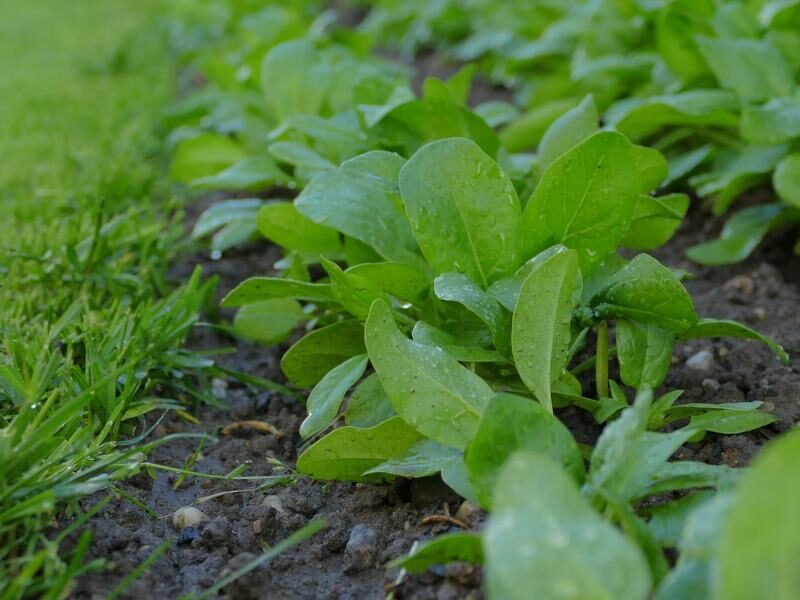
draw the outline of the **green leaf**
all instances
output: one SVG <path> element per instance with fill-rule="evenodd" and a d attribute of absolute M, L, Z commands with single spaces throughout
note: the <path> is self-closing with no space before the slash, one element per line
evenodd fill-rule
<path fill-rule="evenodd" d="M 386 567 L 403 569 L 410 573 L 421 573 L 436 565 L 441 565 L 456 561 L 478 564 L 483 564 L 483 548 L 481 536 L 475 533 L 467 532 L 455 532 L 453 533 L 445 534 L 424 542 L 420 545 L 413 548 L 409 554 L 394 560 L 389 563 Z"/>
<path fill-rule="evenodd" d="M 512 273 L 520 263 L 521 240 L 519 228 L 520 206 L 513 184 L 494 161 L 473 142 L 466 139 L 454 138 L 432 142 L 416 152 L 401 170 L 399 179 L 402 198 L 417 241 L 428 262 L 436 274 L 450 272 L 464 273 L 484 288 L 493 281 Z"/>
<path fill-rule="evenodd" d="M 700 491 L 660 504 L 652 506 L 645 506 L 640 511 L 649 517 L 647 525 L 654 536 L 664 547 L 671 548 L 677 547 L 680 539 L 688 520 L 694 511 L 700 506 L 714 496 L 713 492 L 707 491 Z"/>
<path fill-rule="evenodd" d="M 576 442 L 567 428 L 554 416 L 532 400 L 509 394 L 497 394 L 489 403 L 485 410 L 477 431 L 467 450 L 465 457 L 469 476 L 481 506 L 490 507 L 500 468 L 513 453 L 521 449 L 533 451 L 546 455 L 562 466 L 578 482 L 582 482 L 585 476 L 582 456 Z"/>
<path fill-rule="evenodd" d="M 635 140 L 639 140 L 667 126 L 687 125 L 692 126 L 710 126 L 735 128 L 739 126 L 739 102 L 735 95 L 728 91 L 696 89 L 669 95 L 642 97 L 634 97 L 619 101 L 608 110 L 605 116 L 606 123 Z"/>
<path fill-rule="evenodd" d="M 557 158 L 573 147 L 598 131 L 599 116 L 593 97 L 590 93 L 583 99 L 579 105 L 566 112 L 550 125 L 544 135 L 539 145 L 537 154 L 539 167 L 543 170 Z"/>
<path fill-rule="evenodd" d="M 372 427 L 396 415 L 394 410 L 381 384 L 377 374 L 372 373 L 356 386 L 351 395 L 344 416 L 345 424 L 361 428 Z"/>
<path fill-rule="evenodd" d="M 190 183 L 200 178 L 214 175 L 243 159 L 246 155 L 240 145 L 228 137 L 220 135 L 207 133 L 183 140 L 178 144 L 173 155 L 170 171 L 171 178 L 180 183 Z"/>
<path fill-rule="evenodd" d="M 503 128 L 500 134 L 500 139 L 504 147 L 510 152 L 519 152 L 532 149 L 536 147 L 552 123 L 565 113 L 579 104 L 581 98 L 559 98 L 532 108 Z"/>
<path fill-rule="evenodd" d="M 468 276 L 458 273 L 443 273 L 434 280 L 434 290 L 437 297 L 442 300 L 459 303 L 465 307 L 487 325 L 494 341 L 495 346 L 500 353 L 507 354 L 510 349 L 511 323 L 511 315 L 494 297 L 474 283 Z"/>
<path fill-rule="evenodd" d="M 780 222 L 785 213 L 786 207 L 777 203 L 752 206 L 741 210 L 728 220 L 723 228 L 719 239 L 705 242 L 693 246 L 687 249 L 686 254 L 693 261 L 708 265 L 719 265 L 736 263 L 746 259 L 775 224 Z"/>
<path fill-rule="evenodd" d="M 639 195 L 634 210 L 630 226 L 624 237 L 620 242 L 622 246 L 637 250 L 650 250 L 658 248 L 667 242 L 672 237 L 684 218 L 689 206 L 689 197 L 684 194 L 677 193 L 659 197 L 654 197 L 647 195 Z"/>
<path fill-rule="evenodd" d="M 785 202 L 797 208 L 800 208 L 800 153 L 794 153 L 783 158 L 776 168 L 773 174 L 773 185 L 779 197 Z M 800 137 L 800 131 L 798 131 L 797 136 Z"/>
<path fill-rule="evenodd" d="M 661 583 L 655 596 L 655 600 L 688 600 L 712 598 L 723 600 L 711 593 L 712 568 L 716 561 L 717 548 L 721 530 L 728 514 L 731 501 L 730 494 L 719 494 L 702 503 L 688 515 L 679 542 L 679 557 L 676 566 Z"/>
<path fill-rule="evenodd" d="M 302 253 L 317 254 L 336 254 L 342 251 L 338 232 L 333 229 L 316 224 L 297 211 L 292 202 L 276 201 L 264 205 L 259 211 L 256 218 L 258 229 L 266 238 L 287 249 Z"/>
<path fill-rule="evenodd" d="M 226 307 L 236 307 L 267 299 L 292 297 L 301 300 L 305 300 L 313 302 L 333 302 L 333 296 L 330 284 L 315 284 L 306 282 L 274 277 L 251 277 L 238 285 L 222 299 L 221 306 Z"/>
<path fill-rule="evenodd" d="M 267 345 L 275 344 L 285 340 L 295 329 L 299 323 L 308 318 L 301 306 L 296 300 L 288 298 L 273 298 L 248 304 L 238 310 L 235 316 L 233 325 L 236 332 L 246 337 Z"/>
<path fill-rule="evenodd" d="M 616 328 L 617 353 L 620 365 L 620 377 L 625 384 L 636 389 L 646 386 L 655 389 L 663 383 L 670 366 L 673 344 L 673 334 L 660 328 L 621 319 L 617 321 Z"/>
<path fill-rule="evenodd" d="M 699 52 L 694 38 L 700 33 L 710 33 L 710 19 L 713 15 L 715 8 L 710 0 L 677 0 L 665 5 L 658 11 L 655 32 L 656 49 L 672 73 L 687 82 L 699 79 L 709 73 L 708 67 Z"/>
<path fill-rule="evenodd" d="M 314 222 L 337 230 L 375 249 L 385 259 L 410 265 L 425 269 L 413 232 L 400 204 L 396 177 L 404 160 L 397 155 L 388 152 L 374 151 L 347 161 L 336 171 L 322 173 L 315 176 L 294 202 L 298 211 Z M 375 158 L 381 161 L 383 170 L 379 174 L 375 172 Z"/>
<path fill-rule="evenodd" d="M 311 387 L 321 380 L 326 373 L 347 359 L 365 352 L 364 329 L 359 321 L 349 320 L 335 323 L 309 333 L 292 346 L 281 358 L 281 369 L 289 380 L 298 387 L 303 388 Z"/>
<path fill-rule="evenodd" d="M 410 427 L 399 417 L 393 417 L 374 427 L 363 429 L 348 426 L 334 430 L 304 451 L 297 460 L 298 471 L 319 480 L 370 481 L 382 480 L 380 476 L 363 475 L 366 471 L 396 456 L 401 456 L 424 437 Z"/>
<path fill-rule="evenodd" d="M 778 419 L 774 415 L 755 410 L 746 411 L 713 410 L 692 417 L 688 427 L 716 433 L 731 435 L 753 430 L 774 422 Z"/>
<path fill-rule="evenodd" d="M 684 340 L 704 338 L 727 337 L 732 337 L 757 340 L 762 342 L 768 346 L 784 364 L 789 364 L 789 356 L 782 347 L 770 338 L 736 321 L 719 319 L 701 319 L 691 328 L 681 333 L 680 338 Z"/>
<path fill-rule="evenodd" d="M 239 221 L 247 221 L 252 222 L 263 204 L 262 200 L 254 198 L 234 199 L 216 202 L 204 211 L 197 220 L 192 231 L 192 238 L 200 238 L 205 236 L 225 225 Z"/>
<path fill-rule="evenodd" d="M 689 182 L 700 197 L 714 196 L 714 214 L 723 214 L 742 192 L 762 182 L 766 182 L 770 173 L 774 170 L 790 149 L 787 144 L 771 146 L 746 146 L 741 149 L 721 149 L 716 152 L 713 168 L 709 171 L 690 178 Z"/>
<path fill-rule="evenodd" d="M 253 156 L 244 158 L 215 174 L 194 179 L 191 183 L 193 187 L 206 190 L 262 190 L 271 186 L 288 184 L 292 179 L 276 165 L 271 158 L 263 156 Z"/>
<path fill-rule="evenodd" d="M 648 566 L 639 548 L 614 527 L 601 518 L 582 495 L 575 482 L 550 458 L 528 451 L 520 451 L 510 459 L 500 473 L 493 504 L 494 508 L 484 535 L 484 547 L 486 555 L 486 583 L 489 596 L 506 600 L 609 599 L 643 600 L 649 596 L 651 583 Z"/>
<path fill-rule="evenodd" d="M 548 167 L 527 204 L 522 217 L 525 234 L 525 256 L 531 256 L 553 245 L 560 244 L 577 251 L 581 269 L 588 272 L 616 249 L 629 227 L 640 186 L 631 143 L 622 135 L 614 132 L 598 132 L 563 154 Z"/>
<path fill-rule="evenodd" d="M 742 600 L 754 598 L 768 598 L 776 600 L 792 600 L 800 596 L 800 572 L 796 567 L 800 549 L 800 514 L 797 510 L 797 499 L 800 495 L 800 432 L 792 432 L 767 447 L 755 461 L 751 470 L 745 474 L 735 495 L 719 541 L 719 554 L 715 582 L 715 598 L 730 600 Z"/>
<path fill-rule="evenodd" d="M 460 362 L 495 362 L 500 363 L 508 361 L 502 355 L 495 351 L 475 345 L 469 345 L 455 336 L 440 329 L 434 327 L 422 321 L 418 321 L 411 332 L 413 340 L 422 344 L 441 348 L 454 358 Z"/>
<path fill-rule="evenodd" d="M 640 192 L 645 195 L 658 189 L 667 177 L 669 169 L 668 164 L 664 156 L 657 150 L 645 146 L 633 145 L 633 152 L 637 169 L 639 173 L 641 184 Z"/>
<path fill-rule="evenodd" d="M 410 425 L 428 437 L 448 446 L 463 449 L 472 438 L 484 407 L 493 394 L 488 385 L 479 377 L 461 365 L 443 350 L 409 340 L 397 328 L 388 305 L 381 301 L 375 301 L 366 324 L 366 343 L 371 361 L 395 410 Z"/>
<path fill-rule="evenodd" d="M 722 87 L 735 91 L 742 100 L 749 102 L 765 101 L 775 97 L 785 97 L 791 95 L 796 86 L 795 79 L 791 69 L 780 52 L 769 41 L 749 39 L 717 39 L 700 36 L 697 39 L 698 48 Z"/>
<path fill-rule="evenodd" d="M 362 376 L 366 368 L 368 360 L 367 355 L 358 355 L 348 359 L 328 372 L 317 384 L 310 393 L 306 405 L 309 414 L 301 424 L 299 430 L 300 436 L 304 439 L 314 435 L 329 426 L 335 419 L 346 393 Z"/>
<path fill-rule="evenodd" d="M 356 265 L 346 270 L 347 274 L 356 275 L 372 282 L 381 290 L 401 300 L 417 305 L 427 300 L 430 295 L 431 287 L 431 279 L 428 275 L 414 267 L 399 263 L 381 262 L 379 263 L 365 263 Z"/>
<path fill-rule="evenodd" d="M 354 316 L 363 321 L 367 318 L 372 304 L 375 300 L 380 299 L 388 302 L 388 298 L 376 284 L 370 280 L 359 275 L 343 271 L 337 264 L 322 257 L 320 262 L 330 278 L 334 297 L 344 308 Z"/>
<path fill-rule="evenodd" d="M 741 126 L 741 134 L 744 140 L 756 144 L 778 144 L 790 141 L 795 138 L 800 137 L 800 100 L 793 98 L 773 98 L 769 102 L 758 106 L 748 104 L 743 107 Z"/>
<path fill-rule="evenodd" d="M 264 57 L 261 67 L 261 87 L 271 111 L 277 122 L 282 122 L 294 115 L 303 114 L 318 114 L 328 93 L 332 74 L 326 62 L 309 39 L 299 39 L 282 43 L 272 48 Z"/>
<path fill-rule="evenodd" d="M 608 278 L 604 286 L 589 302 L 597 319 L 622 318 L 676 332 L 681 332 L 693 326 L 698 320 L 691 298 L 683 285 L 668 268 L 649 255 L 640 254 Z"/>
<path fill-rule="evenodd" d="M 571 339 L 571 319 L 576 302 L 580 295 L 581 277 L 578 265 L 578 256 L 575 251 L 562 249 L 535 266 L 522 286 L 513 316 L 512 327 L 512 350 L 516 366 L 525 385 L 533 392 L 537 399 L 548 411 L 552 412 L 551 385 L 560 378 L 567 364 Z"/>
<path fill-rule="evenodd" d="M 431 476 L 442 471 L 445 466 L 452 462 L 462 460 L 462 451 L 443 445 L 433 440 L 427 439 L 419 442 L 410 448 L 404 454 L 397 456 L 370 469 L 364 474 L 387 474 L 410 478 L 418 478 Z"/>

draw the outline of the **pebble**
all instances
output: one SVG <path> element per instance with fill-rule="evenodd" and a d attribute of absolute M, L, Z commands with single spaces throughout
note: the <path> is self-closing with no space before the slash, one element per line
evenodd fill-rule
<path fill-rule="evenodd" d="M 202 541 L 205 546 L 210 547 L 215 547 L 224 545 L 229 541 L 231 528 L 230 523 L 227 517 L 219 516 L 207 523 L 203 529 L 202 534 Z"/>
<path fill-rule="evenodd" d="M 480 512 L 480 508 L 476 505 L 468 500 L 465 500 L 458 509 L 455 515 L 455 518 L 467 523 L 469 523 L 474 516 Z"/>
<path fill-rule="evenodd" d="M 208 520 L 208 516 L 198 509 L 192 506 L 186 506 L 176 510 L 173 514 L 172 520 L 174 527 L 180 531 L 188 527 L 191 527 Z"/>
<path fill-rule="evenodd" d="M 372 528 L 365 524 L 359 523 L 352 529 L 345 548 L 346 567 L 345 568 L 345 573 L 353 573 L 363 571 L 373 566 L 378 552 L 378 543 L 376 531 Z"/>
<path fill-rule="evenodd" d="M 720 384 L 718 380 L 710 378 L 707 378 L 702 381 L 702 387 L 707 390 L 713 393 L 718 392 L 720 388 Z"/>
<path fill-rule="evenodd" d="M 708 350 L 701 350 L 689 358 L 686 362 L 686 366 L 692 370 L 701 371 L 710 371 L 712 368 L 714 363 L 713 358 L 713 354 Z"/>
<path fill-rule="evenodd" d="M 723 289 L 731 291 L 738 291 L 750 296 L 755 291 L 755 283 L 752 278 L 744 275 L 737 275 L 729 280 L 723 285 Z"/>
<path fill-rule="evenodd" d="M 766 317 L 766 310 L 761 307 L 757 307 L 753 309 L 753 315 L 756 319 L 760 321 L 765 319 Z"/>

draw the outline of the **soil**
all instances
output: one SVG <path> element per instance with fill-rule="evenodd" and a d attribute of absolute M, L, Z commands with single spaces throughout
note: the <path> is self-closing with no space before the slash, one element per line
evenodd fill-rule
<path fill-rule="evenodd" d="M 190 477 L 175 491 L 175 474 L 156 470 L 154 480 L 144 472 L 122 483 L 119 487 L 161 517 L 155 519 L 125 498 L 113 499 L 89 524 L 94 540 L 89 558 L 106 558 L 108 568 L 81 576 L 70 597 L 78 599 L 103 597 L 166 539 L 175 542 L 122 596 L 130 598 L 171 598 L 205 589 L 315 518 L 325 518 L 326 529 L 224 589 L 221 597 L 295 599 L 318 598 L 353 599 L 383 598 L 392 591 L 395 598 L 443 600 L 482 598 L 480 568 L 458 563 L 434 568 L 421 575 L 398 578 L 398 569 L 386 569 L 387 562 L 407 552 L 416 543 L 454 528 L 448 524 L 423 522 L 430 515 L 459 514 L 470 529 L 479 530 L 486 516 L 452 493 L 437 477 L 378 486 L 319 482 L 299 478 L 293 483 L 255 491 L 255 485 Z M 736 402 L 758 400 L 778 419 L 773 425 L 742 435 L 708 435 L 703 441 L 682 448 L 676 457 L 738 467 L 749 463 L 764 443 L 800 422 L 800 365 L 783 366 L 762 343 L 723 338 L 678 344 L 665 388 L 685 390 L 680 402 Z M 655 255 L 669 266 L 687 268 L 695 277 L 686 283 L 701 316 L 736 319 L 778 340 L 791 355 L 800 357 L 800 259 L 792 255 L 790 235 L 773 235 L 749 259 L 738 265 L 712 268 L 697 266 L 683 257 L 683 248 L 715 235 L 721 224 L 696 205 L 674 239 Z M 213 381 L 216 394 L 230 406 L 229 412 L 204 407 L 198 415 L 200 426 L 174 416 L 154 432 L 155 437 L 177 432 L 204 432 L 214 436 L 192 468 L 199 472 L 226 473 L 246 462 L 248 475 L 286 474 L 274 464 L 292 466 L 303 446 L 297 432 L 305 410 L 300 402 L 229 379 Z M 172 273 L 178 282 L 200 263 L 205 274 L 219 276 L 218 299 L 248 276 L 269 274 L 278 250 L 260 241 L 229 250 L 217 261 L 198 251 Z M 219 357 L 225 367 L 282 382 L 279 364 L 282 348 L 264 348 L 200 328 L 190 342 L 196 349 L 236 345 L 238 353 Z M 157 448 L 150 461 L 179 468 L 186 464 L 197 446 L 197 440 L 178 440 Z M 588 415 L 576 409 L 565 409 L 559 416 L 573 428 L 579 442 L 591 443 L 599 430 Z M 172 512 L 209 496 L 215 497 L 197 505 L 209 520 L 180 533 L 172 526 Z M 266 421 L 278 431 L 277 435 L 244 428 L 223 436 L 225 426 L 249 420 Z M 480 100 L 504 97 L 502 92 L 479 85 L 475 92 Z M 422 60 L 422 71 L 441 73 L 443 68 L 432 58 Z M 211 200 L 205 199 L 190 210 L 189 223 Z M 101 497 L 97 496 L 82 501 L 86 509 Z"/>

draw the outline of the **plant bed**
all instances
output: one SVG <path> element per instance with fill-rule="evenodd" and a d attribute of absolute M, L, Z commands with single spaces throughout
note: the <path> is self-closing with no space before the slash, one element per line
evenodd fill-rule
<path fill-rule="evenodd" d="M 188 533 L 178 531 L 170 522 L 173 511 L 219 492 L 255 488 L 255 483 L 187 478 L 176 492 L 172 487 L 179 474 L 155 470 L 155 480 L 142 473 L 118 487 L 146 505 L 161 518 L 153 518 L 122 496 L 111 501 L 90 524 L 94 537 L 93 556 L 110 560 L 114 568 L 89 574 L 80 579 L 72 597 L 89 598 L 112 589 L 161 543 L 170 539 L 174 545 L 126 591 L 132 599 L 147 594 L 164 597 L 200 591 L 310 521 L 323 517 L 329 526 L 309 540 L 275 558 L 272 563 L 224 589 L 229 598 L 382 598 L 393 589 L 396 598 L 482 598 L 480 568 L 457 562 L 398 579 L 398 569 L 386 568 L 389 562 L 409 551 L 414 543 L 460 528 L 441 516 L 455 516 L 463 502 L 436 477 L 378 485 L 314 481 L 300 476 L 294 484 L 227 494 L 197 505 L 210 519 Z M 782 366 L 766 347 L 751 341 L 724 339 L 687 342 L 677 346 L 666 388 L 685 390 L 680 402 L 729 402 L 760 401 L 778 420 L 772 425 L 740 435 L 708 434 L 702 442 L 684 445 L 675 458 L 739 467 L 747 465 L 767 441 L 800 422 L 800 374 L 796 366 Z M 682 259 L 682 249 L 703 235 L 704 215 L 694 210 L 673 240 L 657 254 L 666 262 L 687 268 L 697 276 L 686 283 L 700 312 L 738 320 L 775 338 L 792 355 L 800 354 L 800 288 L 790 278 L 794 266 L 784 260 L 791 241 L 775 237 L 740 264 L 715 268 L 699 267 Z M 194 471 L 225 474 L 247 460 L 247 475 L 276 475 L 269 457 L 291 467 L 304 446 L 297 432 L 306 410 L 295 400 L 230 379 L 217 384 L 232 408 L 230 412 L 206 408 L 198 415 L 202 425 L 194 425 L 175 416 L 160 426 L 155 435 L 177 432 L 205 432 L 219 440 L 205 445 Z M 245 276 L 265 273 L 261 265 L 270 261 L 271 247 L 258 243 L 239 247 L 217 262 L 195 256 L 183 268 L 201 264 L 206 272 L 220 274 L 219 298 Z M 238 353 L 220 358 L 224 366 L 264 378 L 281 379 L 278 364 L 281 350 L 236 341 Z M 195 440 L 182 440 L 159 447 L 149 461 L 182 469 L 198 445 Z M 583 411 L 571 408 L 559 412 L 580 442 L 593 442 L 600 429 Z M 281 437 L 244 428 L 236 434 L 219 435 L 222 428 L 247 420 L 266 421 L 280 431 Z M 231 338 L 203 329 L 197 331 L 192 344 L 206 348 L 230 345 Z M 457 518 L 472 530 L 481 530 L 486 515 L 467 504 Z M 101 498 L 97 495 L 84 501 L 86 509 Z"/>

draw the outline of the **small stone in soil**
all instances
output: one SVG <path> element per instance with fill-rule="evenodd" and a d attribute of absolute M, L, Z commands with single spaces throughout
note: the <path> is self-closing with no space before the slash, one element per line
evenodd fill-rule
<path fill-rule="evenodd" d="M 207 515 L 195 507 L 189 506 L 184 506 L 175 511 L 172 520 L 174 527 L 180 531 L 188 527 L 194 526 L 208 519 Z"/>
<path fill-rule="evenodd" d="M 196 539 L 200 539 L 201 533 L 199 527 L 189 526 L 180 531 L 180 532 L 176 538 L 176 543 L 179 545 L 184 545 L 189 544 Z"/>
<path fill-rule="evenodd" d="M 707 378 L 702 381 L 702 385 L 704 389 L 708 390 L 709 392 L 714 393 L 718 392 L 720 388 L 720 383 L 715 379 Z"/>
<path fill-rule="evenodd" d="M 701 350 L 689 358 L 686 362 L 686 366 L 690 369 L 698 371 L 710 371 L 713 366 L 713 354 L 708 350 Z"/>
<path fill-rule="evenodd" d="M 377 538 L 377 532 L 366 524 L 360 523 L 353 528 L 350 534 L 345 550 L 346 564 L 345 573 L 353 573 L 365 570 L 373 566 L 378 551 Z"/>

